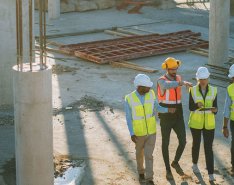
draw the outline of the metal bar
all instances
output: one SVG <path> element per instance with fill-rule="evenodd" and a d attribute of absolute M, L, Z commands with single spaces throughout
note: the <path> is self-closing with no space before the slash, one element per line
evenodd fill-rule
<path fill-rule="evenodd" d="M 17 48 L 17 65 L 19 68 L 19 59 L 20 61 L 19 56 L 19 52 L 20 48 L 19 41 L 19 0 L 16 0 L 16 40 L 17 44 L 16 42 Z"/>
<path fill-rule="evenodd" d="M 39 39 L 40 43 L 39 42 L 40 46 L 40 69 L 43 69 L 43 57 L 44 59 L 43 55 L 44 51 L 43 53 L 43 46 L 44 48 L 43 43 L 43 18 L 42 14 L 43 4 L 42 0 L 39 0 L 39 27 L 40 31 L 39 29 L 40 35 Z"/>
<path fill-rule="evenodd" d="M 22 0 L 19 0 L 19 11 L 18 9 L 19 17 L 19 23 L 18 21 L 19 27 L 19 34 L 18 32 L 19 36 L 18 34 L 19 38 L 19 64 L 21 72 L 23 69 L 23 27 L 22 23 L 23 25 L 22 16 Z"/>
<path fill-rule="evenodd" d="M 44 45 L 43 49 L 44 53 L 43 52 L 44 56 L 44 65 L 45 67 L 47 63 L 47 59 L 46 55 L 47 57 L 46 46 L 46 4 L 45 0 L 43 0 L 43 4 L 44 2 L 43 7 L 43 22 L 44 22 L 43 26 L 44 30 L 43 31 L 43 39 L 44 37 L 43 41 Z"/>
<path fill-rule="evenodd" d="M 32 32 L 33 28 L 32 23 L 33 22 L 32 19 L 33 15 L 32 11 L 33 13 L 32 6 L 32 0 L 29 0 L 29 58 L 30 62 L 29 60 L 30 66 L 30 71 L 32 71 L 33 54 L 33 44 L 32 46 L 33 42 L 33 36 Z"/>

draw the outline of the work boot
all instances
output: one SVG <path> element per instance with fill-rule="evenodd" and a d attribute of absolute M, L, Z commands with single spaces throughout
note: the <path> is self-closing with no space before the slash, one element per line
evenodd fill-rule
<path fill-rule="evenodd" d="M 169 170 L 167 170 L 166 175 L 166 179 L 169 180 L 173 180 L 174 178 L 171 171 Z"/>
<path fill-rule="evenodd" d="M 147 185 L 155 185 L 154 181 L 152 180 L 151 180 L 147 182 Z"/>
<path fill-rule="evenodd" d="M 173 161 L 171 165 L 176 171 L 179 175 L 184 175 L 184 173 L 178 162 L 174 161 Z"/>
<path fill-rule="evenodd" d="M 139 174 L 139 182 L 145 182 L 145 175 L 143 174 Z"/>

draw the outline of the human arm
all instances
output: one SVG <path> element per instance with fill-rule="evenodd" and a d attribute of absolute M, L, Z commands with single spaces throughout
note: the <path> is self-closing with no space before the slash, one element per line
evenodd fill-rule
<path fill-rule="evenodd" d="M 210 110 L 215 114 L 217 114 L 218 110 L 217 99 L 217 94 L 215 98 L 216 99 L 214 99 L 212 107 L 215 107 Z"/>
<path fill-rule="evenodd" d="M 230 111 L 231 99 L 226 91 L 226 97 L 224 107 L 223 117 L 224 115 L 223 120 L 223 126 L 222 130 L 224 137 L 228 138 L 229 136 L 228 124 L 230 115 Z"/>
<path fill-rule="evenodd" d="M 157 112 L 160 113 L 174 113 L 176 109 L 177 108 L 169 108 L 160 106 L 157 100 L 158 99 L 155 99 L 154 104 L 154 106 Z"/>
<path fill-rule="evenodd" d="M 201 102 L 195 103 L 191 93 L 191 92 L 190 90 L 189 97 L 189 109 L 190 111 L 194 111 L 203 106 L 203 104 Z"/>
<path fill-rule="evenodd" d="M 125 99 L 125 107 L 126 119 L 129 132 L 132 137 L 134 135 L 132 123 L 132 112 L 130 107 L 127 101 Z"/>

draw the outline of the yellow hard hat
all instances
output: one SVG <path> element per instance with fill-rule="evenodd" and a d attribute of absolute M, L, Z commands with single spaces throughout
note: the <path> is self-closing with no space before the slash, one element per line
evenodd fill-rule
<path fill-rule="evenodd" d="M 181 65 L 181 61 L 174 59 L 176 58 L 168 57 L 164 62 L 162 65 L 162 69 L 170 69 L 177 68 Z"/>

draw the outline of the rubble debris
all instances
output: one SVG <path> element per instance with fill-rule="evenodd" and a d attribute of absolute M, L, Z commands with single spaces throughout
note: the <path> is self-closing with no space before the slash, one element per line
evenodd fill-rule
<path fill-rule="evenodd" d="M 59 75 L 60 74 L 68 72 L 74 72 L 80 68 L 76 68 L 72 67 L 74 68 L 71 67 L 58 64 L 56 64 L 52 66 L 52 73 L 55 74 Z"/>
<path fill-rule="evenodd" d="M 141 14 L 140 10 L 144 5 L 148 5 L 152 2 L 148 1 L 142 1 L 126 0 L 122 0 L 122 1 L 116 8 L 117 10 L 121 10 L 125 9 L 130 5 L 134 5 L 134 7 L 129 10 L 128 11 L 129 14 Z"/>
<path fill-rule="evenodd" d="M 0 126 L 7 125 L 14 125 L 14 110 L 13 106 L 7 105 L 1 105 L 0 108 Z"/>
<path fill-rule="evenodd" d="M 70 167 L 80 167 L 81 165 L 84 161 L 85 160 L 79 159 L 72 159 L 67 156 L 55 156 L 54 159 L 54 176 L 55 178 L 60 177 L 62 177 L 63 176 L 65 171 Z"/>
<path fill-rule="evenodd" d="M 85 95 L 84 97 L 83 97 L 79 100 L 68 105 L 64 108 L 60 109 L 55 109 L 53 110 L 53 114 L 56 115 L 62 112 L 69 111 L 87 111 L 94 112 L 104 110 L 105 106 L 103 102 L 93 97 Z M 69 109 L 66 108 L 69 107 Z"/>

